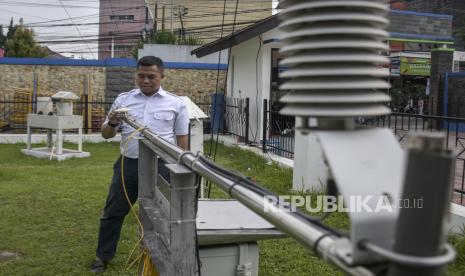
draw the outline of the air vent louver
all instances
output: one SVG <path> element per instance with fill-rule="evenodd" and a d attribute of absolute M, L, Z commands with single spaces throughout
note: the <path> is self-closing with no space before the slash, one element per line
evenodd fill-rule
<path fill-rule="evenodd" d="M 285 0 L 281 4 L 284 9 L 280 15 L 282 22 L 280 26 L 281 30 L 284 34 L 281 38 L 285 46 L 280 50 L 286 57 L 281 61 L 280 66 L 286 68 L 280 75 L 287 80 L 279 89 L 291 91 L 280 100 L 288 104 L 281 110 L 282 114 L 304 117 L 317 117 L 340 118 L 383 115 L 391 112 L 384 103 L 390 100 L 389 96 L 380 91 L 390 88 L 387 79 L 390 70 L 382 66 L 389 63 L 389 59 L 381 54 L 388 51 L 387 41 L 389 34 L 384 30 L 388 24 L 386 17 L 388 10 L 383 1 L 317 0 L 313 1 Z"/>

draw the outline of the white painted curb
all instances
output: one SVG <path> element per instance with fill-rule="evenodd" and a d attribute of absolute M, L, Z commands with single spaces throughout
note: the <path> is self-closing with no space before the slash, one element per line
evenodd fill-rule
<path fill-rule="evenodd" d="M 114 137 L 110 139 L 104 139 L 99 132 L 94 134 L 82 134 L 82 142 L 98 143 L 105 142 L 118 142 L 121 140 L 121 136 L 122 135 L 118 134 Z M 0 144 L 10 144 L 23 143 L 27 143 L 27 134 L 0 134 Z M 31 144 L 42 143 L 46 143 L 46 134 L 31 134 Z M 78 142 L 78 134 L 69 134 L 65 133 L 63 134 L 65 142 L 76 143 Z M 55 135 L 52 137 L 55 138 Z"/>

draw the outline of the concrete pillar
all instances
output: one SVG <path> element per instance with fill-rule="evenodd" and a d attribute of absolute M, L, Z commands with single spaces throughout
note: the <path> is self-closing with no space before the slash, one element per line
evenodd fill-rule
<path fill-rule="evenodd" d="M 295 147 L 294 158 L 293 181 L 293 185 L 292 189 L 296 191 L 325 191 L 328 177 L 328 169 L 324 162 L 323 152 L 320 144 L 317 139 L 316 135 L 311 133 L 304 136 L 300 131 L 295 131 Z"/>
<path fill-rule="evenodd" d="M 434 115 L 444 115 L 442 106 L 444 99 L 443 97 L 444 93 L 444 82 L 445 74 L 452 71 L 453 63 L 453 57 L 454 49 L 443 47 L 439 47 L 441 48 L 432 49 L 431 54 L 431 71 L 430 90 L 430 94 L 429 98 L 431 110 L 429 111 Z"/>

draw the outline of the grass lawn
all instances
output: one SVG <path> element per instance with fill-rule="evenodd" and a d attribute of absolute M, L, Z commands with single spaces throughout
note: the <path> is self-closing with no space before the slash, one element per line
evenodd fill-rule
<path fill-rule="evenodd" d="M 112 166 L 118 155 L 119 148 L 117 143 L 103 143 L 99 144 L 85 144 L 84 149 L 91 152 L 91 158 L 75 159 L 61 162 L 38 159 L 22 155 L 19 150 L 26 145 L 0 145 L 0 251 L 5 250 L 20 253 L 19 257 L 0 263 L 0 275 L 91 275 L 88 271 L 88 267 L 94 258 L 98 225 L 112 173 Z M 330 266 L 321 261 L 296 242 L 290 239 L 260 241 L 260 275 L 343 275 Z M 264 159 L 251 153 L 219 145 L 217 156 L 217 162 L 254 178 L 271 190 L 279 194 L 289 194 L 288 190 L 291 186 L 292 172 L 274 165 L 267 165 Z M 129 253 L 138 239 L 136 220 L 130 214 L 126 219 L 116 257 L 104 275 L 136 275 L 136 269 L 125 270 L 125 264 Z M 449 239 L 456 247 L 460 253 L 456 263 L 448 267 L 448 275 L 465 275 L 465 239 L 461 236 L 454 236 Z M 340 229 L 348 229 L 349 225 L 347 217 L 343 214 L 334 214 L 325 221 L 329 224 Z M 226 194 L 214 187 L 211 196 L 225 198 Z"/>

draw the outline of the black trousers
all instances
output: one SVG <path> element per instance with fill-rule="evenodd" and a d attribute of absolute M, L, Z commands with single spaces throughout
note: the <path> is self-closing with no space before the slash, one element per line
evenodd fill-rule
<path fill-rule="evenodd" d="M 109 261 L 114 257 L 116 250 L 125 216 L 130 212 L 130 206 L 125 196 L 121 176 L 121 156 L 115 163 L 113 167 L 113 176 L 106 202 L 103 215 L 100 220 L 100 226 L 99 231 L 98 244 L 96 252 L 96 256 L 105 261 Z M 124 177 L 126 189 L 131 204 L 134 204 L 138 195 L 138 159 L 132 159 L 124 157 Z M 158 171 L 163 177 L 169 181 L 169 173 L 162 160 L 159 158 L 158 165 Z"/>

